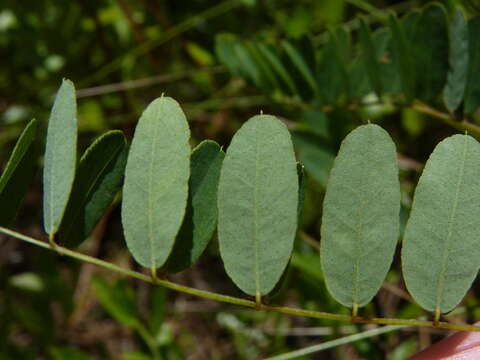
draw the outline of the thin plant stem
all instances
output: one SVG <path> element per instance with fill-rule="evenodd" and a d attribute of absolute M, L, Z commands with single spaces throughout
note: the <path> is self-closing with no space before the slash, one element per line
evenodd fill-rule
<path fill-rule="evenodd" d="M 455 324 L 446 322 L 437 322 L 412 319 L 384 318 L 369 318 L 358 316 L 352 317 L 352 316 L 280 306 L 273 306 L 262 304 L 259 308 L 255 301 L 235 297 L 198 289 L 182 285 L 164 279 L 160 279 L 153 280 L 151 276 L 146 275 L 139 272 L 124 268 L 103 260 L 68 249 L 59 245 L 53 250 L 48 243 L 22 234 L 4 227 L 0 227 L 0 233 L 4 234 L 45 249 L 55 251 L 59 254 L 73 258 L 102 267 L 111 271 L 149 283 L 187 294 L 203 298 L 264 311 L 281 313 L 296 316 L 338 321 L 342 322 L 387 325 L 396 325 L 435 328 L 459 331 L 471 331 L 480 332 L 480 326 Z"/>
<path fill-rule="evenodd" d="M 354 342 L 376 336 L 401 329 L 406 327 L 399 325 L 391 325 L 389 326 L 385 326 L 374 329 L 368 330 L 357 334 L 353 334 L 348 336 L 343 337 L 330 341 L 315 345 L 304 348 L 279 355 L 267 358 L 264 360 L 284 360 L 295 359 L 299 357 L 308 355 L 342 345 L 348 344 Z"/>

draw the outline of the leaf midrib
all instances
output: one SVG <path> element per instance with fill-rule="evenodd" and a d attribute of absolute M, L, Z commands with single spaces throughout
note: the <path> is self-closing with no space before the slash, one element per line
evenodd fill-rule
<path fill-rule="evenodd" d="M 443 299 L 444 288 L 445 284 L 445 276 L 447 269 L 450 247 L 451 240 L 453 232 L 453 225 L 456 214 L 460 189 L 464 180 L 465 162 L 467 152 L 468 144 L 468 137 L 469 136 L 465 135 L 463 151 L 461 164 L 461 168 L 455 191 L 455 196 L 454 201 L 450 215 L 448 225 L 448 233 L 443 246 L 442 266 L 441 269 L 437 284 L 437 292 L 435 310 L 438 313 L 441 309 L 441 303 Z"/>
<path fill-rule="evenodd" d="M 260 293 L 261 295 L 260 286 L 261 288 L 259 272 L 258 255 L 258 234 L 257 229 L 258 225 L 257 220 L 257 202 L 258 180 L 259 155 L 259 143 L 258 138 L 259 137 L 255 136 L 255 142 L 256 140 L 255 149 L 255 181 L 254 186 L 253 209 L 253 240 L 255 269 L 255 285 L 256 289 L 255 294 L 257 297 Z M 258 126 L 255 124 L 255 135 L 257 132 Z"/>
<path fill-rule="evenodd" d="M 154 156 L 156 151 L 156 146 L 158 131 L 159 126 L 155 126 L 154 121 L 157 117 L 160 112 L 160 105 L 158 110 L 154 112 L 153 118 L 148 122 L 154 127 L 152 143 L 150 159 L 149 173 L 148 186 L 148 220 L 149 218 L 148 230 L 149 232 L 148 237 L 150 248 L 150 265 L 152 269 L 156 269 L 155 259 L 154 252 L 153 229 L 153 196 L 152 192 Z"/>

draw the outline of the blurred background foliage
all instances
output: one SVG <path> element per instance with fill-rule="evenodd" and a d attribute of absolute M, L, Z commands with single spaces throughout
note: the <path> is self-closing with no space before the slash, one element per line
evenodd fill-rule
<path fill-rule="evenodd" d="M 294 254 L 281 288 L 268 302 L 337 313 L 349 313 L 328 295 L 321 274 L 318 257 L 319 223 L 323 193 L 331 164 L 341 141 L 348 131 L 369 119 L 379 123 L 389 131 L 398 146 L 403 193 L 402 216 L 408 215 L 413 189 L 425 161 L 437 142 L 456 130 L 424 114 L 387 102 L 378 103 L 369 91 L 361 93 L 360 80 L 347 73 L 351 89 L 362 94 L 362 102 L 353 107 L 342 100 L 327 112 L 322 110 L 326 106 L 308 98 L 308 83 L 289 96 L 255 82 L 248 74 L 236 73 L 230 64 L 237 62 L 248 69 L 250 59 L 237 52 L 227 65 L 218 45 L 221 41 L 257 39 L 274 46 L 283 38 L 302 48 L 305 38 L 312 39 L 311 58 L 315 61 L 323 51 L 328 52 L 328 31 L 350 31 L 354 39 L 358 39 L 359 15 L 364 15 L 373 30 L 383 26 L 390 10 L 402 15 L 425 4 L 421 1 L 367 0 L 227 0 L 222 2 L 209 0 L 102 0 L 66 1 L 44 0 L 1 0 L 0 12 L 0 168 L 3 168 L 16 139 L 30 118 L 37 118 L 45 131 L 53 96 L 63 77 L 71 78 L 78 88 L 79 147 L 82 152 L 92 140 L 107 129 L 121 129 L 131 139 L 136 122 L 145 106 L 164 92 L 182 103 L 192 129 L 193 145 L 208 137 L 226 147 L 233 134 L 247 118 L 262 111 L 280 116 L 291 129 L 298 157 L 305 165 L 307 173 L 307 194 Z M 157 359 L 256 359 L 300 348 L 364 330 L 362 326 L 251 311 L 190 297 L 136 281 L 122 279 L 89 265 L 0 237 L 0 359 L 117 359 L 134 360 Z M 428 329 L 407 329 L 331 349 L 304 359 L 403 359 L 445 335 L 444 331 Z M 128 254 L 123 239 L 117 199 L 80 250 L 123 266 L 139 269 Z M 369 316 L 419 317 L 425 314 L 410 299 L 404 288 L 397 257 L 381 292 L 362 312 Z M 197 265 L 171 279 L 194 287 L 242 296 L 225 275 L 215 238 Z M 14 227 L 37 238 L 45 238 L 41 225 L 41 173 L 37 172 Z M 449 315 L 449 322 L 470 323 L 479 318 L 478 288 L 473 286 L 462 306 Z M 480 8 L 475 1 L 446 0 L 441 3 L 450 11 L 461 5 L 472 17 Z M 320 90 L 328 97 L 337 90 L 333 86 Z M 339 71 L 334 61 L 329 71 Z"/>

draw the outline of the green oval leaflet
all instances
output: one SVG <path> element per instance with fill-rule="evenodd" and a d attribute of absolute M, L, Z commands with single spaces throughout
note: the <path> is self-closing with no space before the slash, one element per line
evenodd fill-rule
<path fill-rule="evenodd" d="M 459 9 L 455 13 L 449 25 L 449 70 L 447 74 L 447 81 L 443 93 L 443 100 L 448 110 L 452 113 L 459 107 L 464 97 L 467 80 L 469 57 L 469 43 L 468 26 L 463 11 Z"/>
<path fill-rule="evenodd" d="M 218 215 L 217 204 L 217 191 L 221 167 L 225 154 L 216 142 L 209 140 L 204 140 L 192 151 L 191 158 L 189 189 L 189 196 L 185 216 L 180 230 L 169 258 L 165 266 L 165 270 L 169 272 L 177 272 L 185 270 L 194 264 L 202 254 L 211 239 L 216 228 Z"/>
<path fill-rule="evenodd" d="M 34 118 L 27 125 L 20 136 L 8 161 L 0 180 L 0 226 L 7 226 L 12 223 L 17 213 L 17 211 L 32 179 L 34 174 L 38 158 L 38 152 L 36 148 L 35 143 L 37 132 L 37 122 Z"/>
<path fill-rule="evenodd" d="M 324 200 L 321 230 L 321 263 L 327 287 L 332 296 L 343 305 L 353 308 L 354 314 L 358 307 L 366 305 L 378 291 L 390 267 L 399 235 L 400 211 L 400 188 L 395 146 L 387 132 L 377 125 L 370 124 L 356 128 L 344 139 L 331 171 Z"/>
<path fill-rule="evenodd" d="M 246 122 L 234 136 L 225 156 L 221 172 L 218 193 L 218 231 L 220 251 L 227 273 L 237 286 L 246 293 L 257 298 L 270 292 L 279 280 L 290 258 L 297 225 L 298 187 L 298 176 L 292 142 L 288 130 L 277 118 L 267 115 L 257 115 Z"/>
<path fill-rule="evenodd" d="M 137 125 L 128 157 L 125 173 L 122 208 L 122 222 L 127 245 L 135 260 L 143 266 L 150 268 L 154 270 L 162 266 L 169 256 L 184 216 L 188 194 L 188 183 L 190 172 L 190 149 L 189 142 L 190 132 L 186 118 L 178 103 L 170 97 L 161 97 L 150 103 L 142 115 Z"/>
<path fill-rule="evenodd" d="M 77 156 L 77 133 L 76 100 L 74 84 L 71 81 L 64 79 L 55 99 L 48 125 L 45 154 L 43 178 L 44 188 L 44 200 L 43 204 L 44 212 L 44 227 L 46 232 L 52 240 L 59 227 L 70 195 L 75 175 Z"/>
<path fill-rule="evenodd" d="M 405 232 L 402 248 L 402 268 L 407 287 L 412 296 L 424 309 L 435 312 L 437 320 L 441 313 L 449 312 L 459 303 L 471 285 L 479 269 L 480 245 L 480 230 L 477 217 L 480 204 L 480 144 L 469 135 L 454 135 L 439 143 L 428 160 L 416 188 L 412 208 Z"/>
<path fill-rule="evenodd" d="M 58 233 L 59 241 L 66 246 L 75 247 L 81 244 L 92 231 L 120 189 L 121 184 L 124 174 L 127 155 L 127 145 L 125 137 L 121 131 L 113 130 L 107 132 L 94 141 L 82 156 L 76 174 L 71 194 Z"/>

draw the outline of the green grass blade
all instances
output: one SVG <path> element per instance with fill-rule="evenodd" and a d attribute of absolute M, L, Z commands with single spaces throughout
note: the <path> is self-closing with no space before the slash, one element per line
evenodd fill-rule
<path fill-rule="evenodd" d="M 480 264 L 480 229 L 478 225 L 478 210 L 480 206 L 480 144 L 469 135 L 454 135 L 438 144 L 427 162 L 416 189 L 411 212 L 405 231 L 402 252 L 402 268 L 408 290 L 421 307 L 430 311 L 435 311 L 437 316 L 453 309 L 462 299 L 478 272 Z"/>
<path fill-rule="evenodd" d="M 75 90 L 74 85 L 71 81 L 64 79 L 58 92 L 53 106 L 48 125 L 45 154 L 43 178 L 44 188 L 44 227 L 46 232 L 52 237 L 57 231 L 59 227 L 67 204 L 72 187 L 75 175 L 77 156 L 76 145 L 77 147 L 77 129 L 76 106 Z"/>
<path fill-rule="evenodd" d="M 137 262 L 146 267 L 155 269 L 163 265 L 170 253 L 184 216 L 188 194 L 188 183 L 190 172 L 190 149 L 189 142 L 190 132 L 186 118 L 178 103 L 170 97 L 161 97 L 151 102 L 142 115 L 137 125 L 128 157 L 125 174 L 125 181 L 123 189 L 122 220 L 127 246 Z"/>
<path fill-rule="evenodd" d="M 202 142 L 192 151 L 189 186 L 189 196 L 186 213 L 180 230 L 171 253 L 165 267 L 168 272 L 177 272 L 185 270 L 194 264 L 202 254 L 211 239 L 216 228 L 218 215 L 217 204 L 217 192 L 220 172 L 225 154 L 216 142 L 210 140 L 206 140 Z"/>
<path fill-rule="evenodd" d="M 31 183 L 36 166 L 38 157 L 38 152 L 35 146 L 35 142 L 37 130 L 37 121 L 32 119 L 25 128 L 16 144 L 11 156 L 0 179 L 0 226 L 7 226 L 12 223 L 16 215 L 21 202 L 27 191 L 29 184 Z"/>
<path fill-rule="evenodd" d="M 464 97 L 467 80 L 469 56 L 469 50 L 468 27 L 463 11 L 459 9 L 455 13 L 449 27 L 449 71 L 447 75 L 447 82 L 443 94 L 443 100 L 449 112 L 453 113 L 460 105 Z"/>
<path fill-rule="evenodd" d="M 399 235 L 400 189 L 395 145 L 386 131 L 376 125 L 370 124 L 356 128 L 343 141 L 331 172 L 324 201 L 321 231 L 321 262 L 328 290 L 337 301 L 346 306 L 355 308 L 366 305 L 378 291 L 390 267 Z"/>
<path fill-rule="evenodd" d="M 220 251 L 227 273 L 237 286 L 247 294 L 258 297 L 269 293 L 279 280 L 290 258 L 297 226 L 298 182 L 294 152 L 289 132 L 280 120 L 268 115 L 258 115 L 247 121 L 235 135 L 227 151 L 221 172 L 218 194 L 218 231 Z"/>
<path fill-rule="evenodd" d="M 124 174 L 127 154 L 127 146 L 125 137 L 121 131 L 114 130 L 106 133 L 93 142 L 91 146 L 87 149 L 81 159 L 77 170 L 71 195 L 61 224 L 58 233 L 59 242 L 66 246 L 77 247 L 91 232 L 120 189 Z"/>

